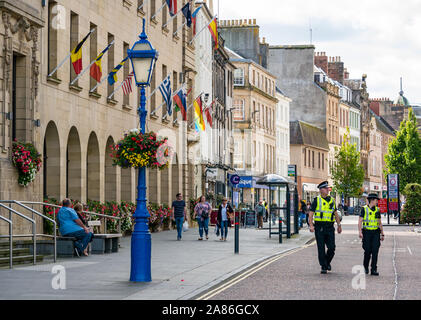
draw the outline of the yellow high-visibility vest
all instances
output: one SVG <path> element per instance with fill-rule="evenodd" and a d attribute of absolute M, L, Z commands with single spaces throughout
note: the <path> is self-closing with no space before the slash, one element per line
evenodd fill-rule
<path fill-rule="evenodd" d="M 324 199 L 320 196 L 318 196 L 317 199 L 317 205 L 314 216 L 314 221 L 325 222 L 334 222 L 334 213 L 335 209 L 334 200 L 331 196 L 331 198 L 329 202 Z M 333 206 L 330 205 L 333 203 Z"/>
<path fill-rule="evenodd" d="M 379 227 L 379 219 L 376 219 L 376 213 L 378 213 L 379 209 L 377 206 L 374 211 L 372 210 L 366 205 L 367 206 L 364 206 L 365 213 L 363 221 L 363 229 L 370 230 L 377 230 Z"/>

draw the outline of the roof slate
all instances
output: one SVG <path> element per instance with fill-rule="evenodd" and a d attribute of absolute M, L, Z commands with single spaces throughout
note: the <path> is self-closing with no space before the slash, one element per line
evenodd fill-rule
<path fill-rule="evenodd" d="M 322 129 L 308 123 L 301 121 L 290 122 L 290 140 L 291 144 L 299 144 L 311 146 L 327 150 L 329 150 L 329 145 L 327 140 L 325 131 Z"/>

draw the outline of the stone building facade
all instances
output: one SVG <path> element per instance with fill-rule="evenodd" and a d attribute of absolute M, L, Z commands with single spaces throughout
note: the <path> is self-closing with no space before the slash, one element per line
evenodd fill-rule
<path fill-rule="evenodd" d="M 276 97 L 275 76 L 252 60 L 244 58 L 230 50 L 231 61 L 236 67 L 234 74 L 234 98 L 233 102 L 234 138 L 235 149 L 234 160 L 234 167 L 240 176 L 249 176 L 257 178 L 263 175 L 276 172 L 276 119 L 278 99 Z M 260 189 L 259 186 L 255 186 L 254 194 L 252 188 L 243 189 L 243 202 L 251 204 L 254 204 L 258 198 L 267 197 L 266 190 Z"/>
<path fill-rule="evenodd" d="M 106 75 L 126 56 L 126 52 L 138 38 L 142 28 L 141 19 L 145 18 L 148 38 L 159 54 L 150 86 L 147 90 L 147 118 L 146 129 L 167 137 L 175 151 L 169 169 L 161 171 L 147 170 L 147 197 L 150 202 L 170 204 L 177 192 L 182 192 L 186 199 L 192 195 L 194 154 L 189 154 L 189 141 L 194 130 L 187 128 L 193 117 L 189 114 L 189 123 L 183 121 L 180 113 L 169 116 L 158 89 L 154 95 L 149 96 L 169 74 L 173 93 L 185 83 L 188 89 L 195 87 L 194 78 L 199 71 L 195 66 L 195 45 L 191 43 L 191 28 L 180 28 L 185 19 L 181 14 L 169 22 L 168 8 L 162 0 L 134 1 L 129 0 L 104 2 L 100 0 L 76 1 L 53 0 L 45 1 L 24 0 L 1 2 L 2 21 L 0 32 L 1 111 L 0 118 L 0 199 L 12 199 L 40 201 L 45 197 L 60 199 L 68 197 L 84 202 L 88 200 L 109 201 L 136 201 L 137 172 L 133 169 L 123 169 L 113 166 L 109 153 L 109 147 L 123 137 L 124 132 L 139 126 L 137 111 L 139 103 L 139 93 L 136 87 L 132 93 L 125 97 L 121 89 L 112 94 L 129 73 L 132 66 L 127 62 L 117 75 L 119 80 L 111 87 L 106 80 L 93 91 L 96 81 L 86 72 L 76 83 L 70 84 L 76 77 L 69 59 L 53 74 L 48 76 L 90 30 L 94 30 L 82 48 L 83 69 L 87 67 L 106 46 L 114 40 L 114 44 L 102 59 L 102 76 Z M 12 138 L 33 143 L 44 159 L 42 168 L 35 180 L 26 189 L 17 185 L 17 171 L 10 162 Z M 179 0 L 177 7 L 181 8 L 187 1 Z M 192 102 L 193 92 L 188 98 L 188 104 Z"/>
<path fill-rule="evenodd" d="M 321 181 L 326 180 L 328 173 L 328 164 L 329 144 L 325 134 L 324 130 L 306 122 L 302 121 L 292 121 L 290 124 L 290 141 L 291 163 L 297 164 L 297 189 L 301 199 L 305 200 L 308 204 L 313 198 L 319 194 L 317 186 Z"/>

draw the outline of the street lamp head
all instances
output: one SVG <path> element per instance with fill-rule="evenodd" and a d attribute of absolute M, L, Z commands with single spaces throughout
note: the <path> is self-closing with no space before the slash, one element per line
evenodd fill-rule
<path fill-rule="evenodd" d="M 139 40 L 133 45 L 132 49 L 128 49 L 127 52 L 129 58 L 132 64 L 132 69 L 134 74 L 135 80 L 137 86 L 149 86 L 155 64 L 158 57 L 158 52 L 153 48 L 151 44 L 148 40 L 145 31 L 145 19 L 143 19 L 143 31 L 139 36 Z"/>

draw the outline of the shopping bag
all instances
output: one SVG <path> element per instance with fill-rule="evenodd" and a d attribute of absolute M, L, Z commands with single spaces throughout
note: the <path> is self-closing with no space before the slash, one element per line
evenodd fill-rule
<path fill-rule="evenodd" d="M 184 232 L 188 231 L 189 227 L 188 223 L 186 220 L 183 224 L 183 232 Z"/>

